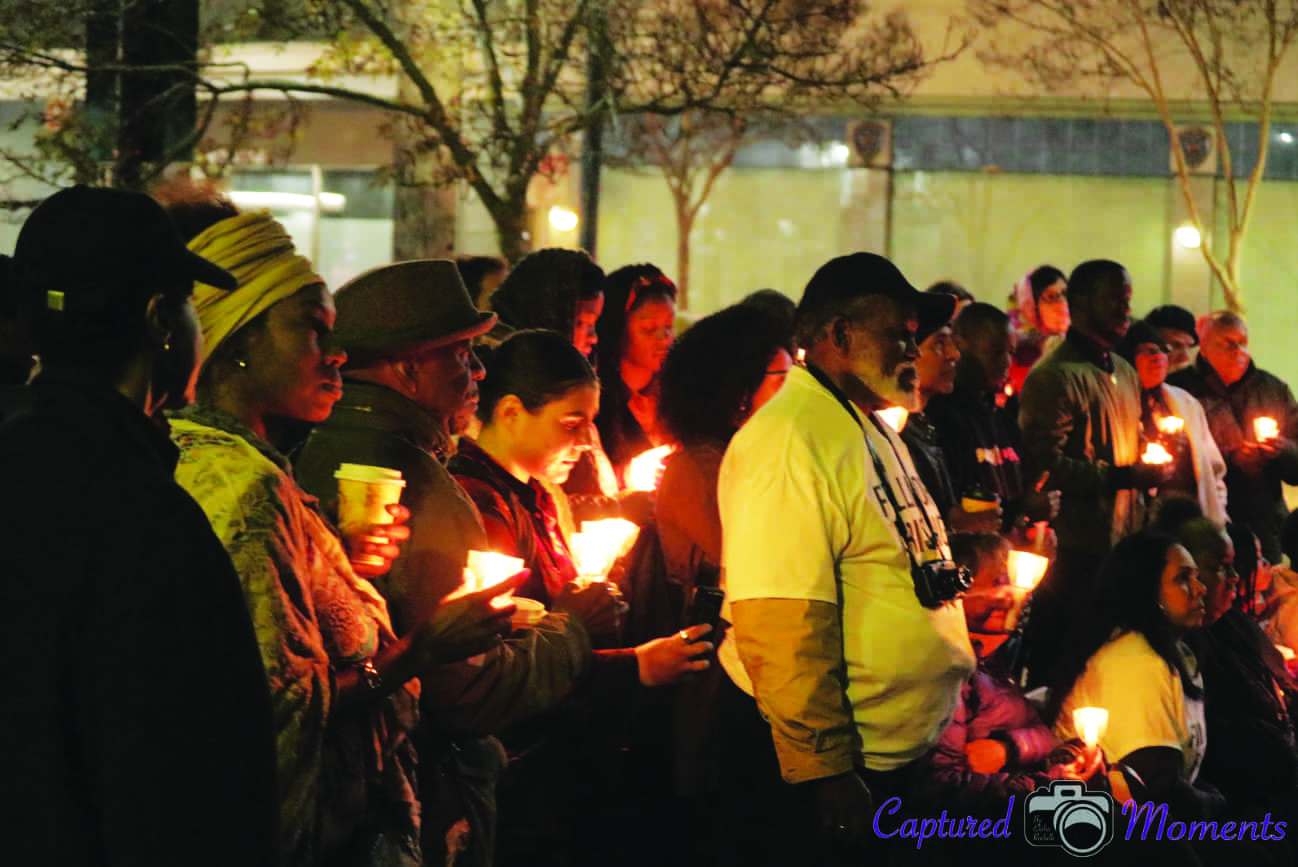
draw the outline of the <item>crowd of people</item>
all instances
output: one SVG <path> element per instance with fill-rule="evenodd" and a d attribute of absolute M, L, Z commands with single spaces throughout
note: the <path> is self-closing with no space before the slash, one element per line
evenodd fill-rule
<path fill-rule="evenodd" d="M 540 249 L 512 265 L 491 257 L 394 262 L 329 288 L 268 211 L 242 212 L 214 187 L 181 182 L 144 194 L 74 186 L 50 196 L 27 218 L 5 270 L 5 303 L 38 371 L 0 391 L 0 527 L 6 559 L 2 629 L 12 666 L 0 859 L 12 864 L 181 864 L 371 867 L 653 864 L 683 857 L 723 864 L 1039 863 L 1081 851 L 1058 827 L 1040 839 L 1027 800 L 1111 796 L 1118 838 L 1101 855 L 1130 862 L 1295 864 L 1298 811 L 1297 687 L 1287 663 L 1298 644 L 1298 525 L 1285 509 L 1284 484 L 1298 484 L 1298 404 L 1285 383 L 1254 365 L 1241 315 L 1163 306 L 1132 322 L 1132 275 L 1112 260 L 1033 268 L 1009 293 L 1008 311 L 948 281 L 920 291 L 884 256 L 859 252 L 825 262 L 795 300 L 766 288 L 677 332 L 676 285 L 651 263 L 606 271 L 581 250 Z M 358 527 L 340 516 L 342 466 L 381 468 L 404 483 L 385 520 Z M 594 573 L 582 538 L 613 518 L 635 531 Z M 1124 834 L 1126 805 L 1162 806 L 1181 835 Z M 471 552 L 495 552 L 523 564 L 497 584 L 472 583 Z M 1018 581 L 1016 551 L 1050 560 L 1040 584 Z"/>

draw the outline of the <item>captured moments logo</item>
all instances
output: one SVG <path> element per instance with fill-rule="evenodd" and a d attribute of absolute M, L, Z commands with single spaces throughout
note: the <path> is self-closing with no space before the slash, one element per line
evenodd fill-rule
<path fill-rule="evenodd" d="M 1078 858 L 1099 854 L 1119 836 L 1126 841 L 1283 841 L 1286 834 L 1286 822 L 1273 820 L 1270 812 L 1260 821 L 1182 821 L 1171 818 L 1166 804 L 1127 802 L 1120 810 L 1109 792 L 1088 791 L 1081 781 L 1055 780 L 1026 796 L 1023 803 L 1024 814 L 1023 831 L 1026 842 L 1033 846 L 1058 848 Z M 948 817 L 945 810 L 940 818 L 900 818 L 901 798 L 890 798 L 879 807 L 874 818 L 874 832 L 881 838 L 913 839 L 918 849 L 929 839 L 1009 838 L 1015 798 L 1011 796 L 1005 817 L 998 820 Z"/>

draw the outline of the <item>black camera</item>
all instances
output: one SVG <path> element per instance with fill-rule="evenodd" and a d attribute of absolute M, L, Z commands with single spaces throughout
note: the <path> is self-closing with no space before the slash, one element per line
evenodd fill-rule
<path fill-rule="evenodd" d="M 948 560 L 933 560 L 912 565 L 912 577 L 917 597 L 924 607 L 934 609 L 941 607 L 945 602 L 955 599 L 971 587 L 971 574 L 969 570 Z"/>

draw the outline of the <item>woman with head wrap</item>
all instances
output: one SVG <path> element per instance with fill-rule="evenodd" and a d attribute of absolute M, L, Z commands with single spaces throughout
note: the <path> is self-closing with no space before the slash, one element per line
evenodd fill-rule
<path fill-rule="evenodd" d="M 297 253 L 285 229 L 266 212 L 243 214 L 219 195 L 172 188 L 159 196 L 191 238 L 188 247 L 232 272 L 240 285 L 228 294 L 198 283 L 194 300 L 205 342 L 197 374 L 196 403 L 173 417 L 171 434 L 181 453 L 176 477 L 204 510 L 235 564 L 254 623 L 271 691 L 277 729 L 282 864 L 291 865 L 418 865 L 419 810 L 413 786 L 414 756 L 407 736 L 417 720 L 418 674 L 422 667 L 483 652 L 506 625 L 510 610 L 492 610 L 484 593 L 444 605 L 429 621 L 399 640 L 392 632 L 384 600 L 353 566 L 341 540 L 319 514 L 316 501 L 300 490 L 278 445 L 294 423 L 323 421 L 342 392 L 339 368 L 346 356 L 329 341 L 334 315 L 332 297 L 308 261 Z M 389 563 L 406 528 L 401 525 L 356 541 L 352 552 Z M 367 569 L 371 578 L 387 569 L 381 565 Z"/>
<path fill-rule="evenodd" d="M 1027 273 L 1014 287 L 1012 296 L 1013 308 L 1010 313 L 1017 335 L 1017 343 L 1010 375 L 1010 383 L 1013 395 L 1020 392 L 1028 371 L 1035 363 L 1063 339 L 1071 323 L 1067 300 L 1067 281 L 1062 271 L 1052 265 L 1042 265 Z"/>

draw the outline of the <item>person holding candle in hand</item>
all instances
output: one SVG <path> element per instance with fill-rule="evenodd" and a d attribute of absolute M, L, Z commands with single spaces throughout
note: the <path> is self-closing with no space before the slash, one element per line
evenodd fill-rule
<path fill-rule="evenodd" d="M 554 501 L 539 479 L 560 483 L 592 441 L 601 392 L 594 371 L 564 334 L 539 330 L 514 332 L 490 355 L 477 406 L 483 429 L 476 440 L 462 439 L 448 467 L 479 508 L 493 550 L 523 559 L 534 577 L 519 592 L 548 604 L 578 578 L 578 569 L 559 527 Z M 706 623 L 626 649 L 597 651 L 588 682 L 536 731 L 530 728 L 505 734 L 519 757 L 507 770 L 501 784 L 502 831 L 497 863 L 559 863 L 593 845 L 591 829 L 573 816 L 610 808 L 588 796 L 594 781 L 604 778 L 618 749 L 607 742 L 610 732 L 618 732 L 628 687 L 664 685 L 709 666 L 710 643 L 702 639 L 710 629 Z M 554 861 L 537 861 L 542 851 Z"/>
<path fill-rule="evenodd" d="M 1142 428 L 1146 441 L 1162 443 L 1173 458 L 1172 477 L 1158 487 L 1158 495 L 1180 494 L 1198 502 L 1206 517 L 1224 527 L 1227 521 L 1226 465 L 1212 435 L 1202 405 L 1189 393 L 1165 382 L 1169 364 L 1169 351 L 1158 330 L 1143 322 L 1135 322 L 1117 349 L 1119 354 L 1133 365 L 1141 381 Z"/>
<path fill-rule="evenodd" d="M 1110 766 L 1122 771 L 1122 780 L 1137 802 L 1167 803 L 1175 818 L 1185 821 L 1212 816 L 1225 806 L 1220 794 L 1193 786 L 1208 744 L 1199 661 L 1183 639 L 1205 622 L 1207 592 L 1191 554 L 1170 535 L 1144 530 L 1120 541 L 1102 567 L 1096 596 L 1077 619 L 1067 651 L 1051 682 L 1045 717 L 1060 738 L 1078 737 L 1073 710 L 1089 706 L 1108 710 L 1108 725 L 1098 741 Z"/>
<path fill-rule="evenodd" d="M 509 336 L 494 352 L 486 376 L 481 383 L 478 411 L 484 426 L 477 441 L 463 439 L 448 468 L 479 508 L 492 550 L 522 559 L 532 576 L 518 594 L 548 604 L 579 576 L 577 566 L 559 527 L 553 500 L 537 479 L 560 482 L 589 446 L 599 402 L 599 382 L 589 364 L 565 338 L 551 331 L 522 331 Z M 708 661 L 696 658 L 712 648 L 707 642 L 693 643 L 708 631 L 706 627 L 694 627 L 666 639 L 655 640 L 629 651 L 637 661 L 640 681 L 650 687 L 670 682 L 687 672 L 705 669 Z"/>
<path fill-rule="evenodd" d="M 296 472 L 304 487 L 327 504 L 338 497 L 337 468 L 345 462 L 399 469 L 406 484 L 401 501 L 410 510 L 411 537 L 387 575 L 375 585 L 390 603 L 395 629 L 400 635 L 435 611 L 441 599 L 461 588 L 470 552 L 491 548 L 476 506 L 445 468 L 455 442 L 478 406 L 483 369 L 471 341 L 491 328 L 496 318 L 475 308 L 452 261 L 419 260 L 380 266 L 351 279 L 334 296 L 338 314 L 334 339 L 349 353 L 342 370 L 346 390 L 329 418 L 315 427 L 296 459 Z M 606 583 L 566 586 L 544 617 L 472 661 L 437 666 L 421 673 L 420 790 L 424 803 L 423 848 L 426 861 L 440 863 L 453 856 L 459 866 L 492 864 L 495 833 L 495 785 L 507 759 L 495 733 L 557 705 L 591 666 L 593 641 L 616 635 L 621 617 L 617 600 Z"/>
<path fill-rule="evenodd" d="M 1201 401 L 1214 439 L 1226 461 L 1229 519 L 1247 525 L 1259 536 L 1265 557 L 1272 562 L 1280 562 L 1280 532 L 1287 513 L 1282 484 L 1298 484 L 1298 402 L 1285 382 L 1256 366 L 1249 351 L 1247 322 L 1237 313 L 1221 310 L 1208 316 L 1202 326 L 1200 351 L 1194 365 L 1169 376 L 1168 383 L 1183 389 Z"/>
<path fill-rule="evenodd" d="M 1119 262 L 1095 259 L 1077 266 L 1068 280 L 1068 301 L 1072 324 L 1064 341 L 1031 369 L 1021 392 L 1019 417 L 1028 479 L 1047 479 L 1047 487 L 1061 492 L 1059 510 L 1051 525 L 1058 539 L 1058 553 L 1051 571 L 1034 597 L 1033 614 L 1023 636 L 1032 686 L 1050 677 L 1049 671 L 1062 649 L 1059 644 L 1092 589 L 1099 564 L 1117 540 L 1145 524 L 1145 492 L 1157 488 L 1169 478 L 1172 465 L 1142 462 L 1140 378 L 1116 350 L 1130 327 L 1131 276 Z"/>
<path fill-rule="evenodd" d="M 653 264 L 623 266 L 609 274 L 605 286 L 605 304 L 597 323 L 599 341 L 596 349 L 603 386 L 603 393 L 597 424 L 603 444 L 620 482 L 630 459 L 665 441 L 658 417 L 658 374 L 674 338 L 677 290 L 675 285 Z"/>
<path fill-rule="evenodd" d="M 425 669 L 487 651 L 507 628 L 512 606 L 493 607 L 491 600 L 526 577 L 439 606 L 399 637 L 393 632 L 385 599 L 353 567 L 343 543 L 295 478 L 280 448 L 297 424 L 325 420 L 342 393 L 339 367 L 346 357 L 331 338 L 335 315 L 331 294 L 280 224 L 265 211 L 242 214 L 225 198 L 200 188 L 179 185 L 158 192 L 190 234 L 189 249 L 227 269 L 239 283 L 230 293 L 198 282 L 194 294 L 203 340 L 194 404 L 171 417 L 171 436 L 181 454 L 175 477 L 204 510 L 235 565 L 253 619 L 277 722 L 281 864 L 418 865 L 422 862 L 411 733 L 418 719 L 416 676 Z M 351 554 L 390 559 L 407 534 L 404 510 L 394 510 L 395 524 L 373 528 Z"/>

